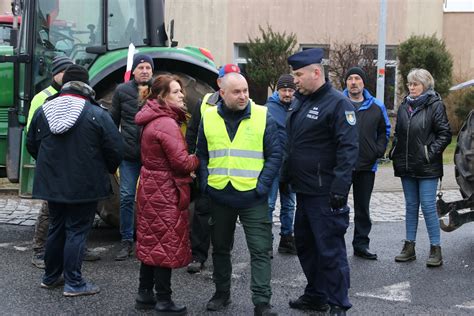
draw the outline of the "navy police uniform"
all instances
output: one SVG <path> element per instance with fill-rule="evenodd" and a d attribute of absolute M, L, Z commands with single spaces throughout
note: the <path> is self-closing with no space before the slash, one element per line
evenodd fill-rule
<path fill-rule="evenodd" d="M 297 195 L 297 208 L 295 218 L 295 239 L 299 260 L 308 282 L 305 291 L 304 296 L 315 304 L 327 304 L 345 309 L 351 308 L 348 296 L 348 289 L 350 285 L 350 278 L 344 237 L 349 223 L 349 208 L 346 202 L 351 183 L 351 178 L 358 156 L 358 133 L 354 108 L 348 99 L 326 82 L 316 91 L 309 95 L 302 95 L 296 91 L 294 102 L 287 118 L 287 128 L 288 140 L 282 172 L 282 181 L 289 183 Z M 311 49 L 291 55 L 287 61 L 295 70 L 310 64 L 321 63 L 322 51 L 318 49 Z M 345 197 L 344 206 L 336 209 L 331 208 L 331 199 L 334 195 Z"/>

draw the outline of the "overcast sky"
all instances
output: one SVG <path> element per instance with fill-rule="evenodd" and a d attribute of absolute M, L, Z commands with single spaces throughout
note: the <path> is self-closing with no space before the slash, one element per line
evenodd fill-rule
<path fill-rule="evenodd" d="M 474 0 L 445 0 L 445 11 L 474 11 Z"/>

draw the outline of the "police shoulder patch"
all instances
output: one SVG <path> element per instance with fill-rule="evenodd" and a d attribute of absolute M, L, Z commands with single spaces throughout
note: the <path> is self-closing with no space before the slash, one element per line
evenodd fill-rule
<path fill-rule="evenodd" d="M 351 125 L 355 125 L 356 123 L 356 118 L 355 111 L 345 111 L 346 121 Z"/>

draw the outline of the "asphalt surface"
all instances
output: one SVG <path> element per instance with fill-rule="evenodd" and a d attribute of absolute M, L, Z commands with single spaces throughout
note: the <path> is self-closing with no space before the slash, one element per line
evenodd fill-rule
<path fill-rule="evenodd" d="M 348 315 L 474 315 L 474 244 L 472 224 L 465 225 L 455 232 L 442 233 L 444 264 L 441 268 L 429 269 L 424 265 L 430 249 L 424 222 L 420 221 L 417 243 L 417 260 L 406 264 L 395 263 L 393 258 L 401 250 L 404 233 L 404 222 L 378 222 L 373 225 L 371 248 L 378 253 L 379 261 L 367 261 L 352 256 L 352 249 L 347 250 L 351 269 L 351 283 L 350 296 L 353 306 Z M 83 266 L 83 276 L 101 287 L 101 293 L 89 297 L 67 298 L 63 297 L 61 288 L 50 290 L 40 289 L 42 271 L 30 264 L 33 226 L 0 225 L 0 314 L 5 315 L 149 315 L 153 312 L 139 312 L 134 309 L 134 298 L 137 290 L 139 263 L 135 258 L 120 263 L 113 260 L 119 244 L 119 235 L 115 229 L 94 228 L 89 239 L 89 247 L 101 253 L 102 260 L 95 262 L 85 262 Z M 190 315 L 252 315 L 253 311 L 249 290 L 250 276 L 249 256 L 244 243 L 243 230 L 238 226 L 236 230 L 236 239 L 233 255 L 232 304 L 224 311 L 210 313 L 205 310 L 206 301 L 212 296 L 214 289 L 211 277 L 212 265 L 199 274 L 190 275 L 183 269 L 174 270 L 172 278 L 173 297 L 177 302 L 186 304 Z M 302 294 L 305 284 L 305 279 L 296 256 L 276 254 L 277 239 L 274 244 L 275 254 L 272 264 L 272 304 L 279 315 L 308 315 L 302 312 L 291 310 L 288 306 L 288 300 Z M 352 233 L 352 223 L 345 240 L 349 246 Z M 274 226 L 274 234 L 278 236 L 278 226 Z"/>

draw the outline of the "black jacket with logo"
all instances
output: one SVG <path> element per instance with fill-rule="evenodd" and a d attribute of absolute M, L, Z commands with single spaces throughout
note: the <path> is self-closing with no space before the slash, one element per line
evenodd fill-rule
<path fill-rule="evenodd" d="M 288 138 L 281 175 L 282 182 L 289 182 L 294 192 L 313 195 L 326 195 L 331 192 L 343 195 L 348 195 L 352 180 L 352 172 L 356 164 L 358 156 L 358 136 L 354 108 L 350 101 L 340 92 L 333 88 L 328 81 L 319 89 L 308 97 L 297 93 L 288 114 L 286 125 Z"/>
<path fill-rule="evenodd" d="M 413 112 L 409 112 L 409 107 L 406 97 L 398 109 L 393 146 L 390 152 L 390 157 L 393 161 L 395 176 L 400 177 L 408 176 L 418 178 L 434 178 L 443 176 L 442 154 L 445 148 L 450 144 L 452 136 L 444 104 L 443 103 L 439 94 L 433 91 L 428 91 L 429 95 L 425 102 L 417 107 Z"/>

